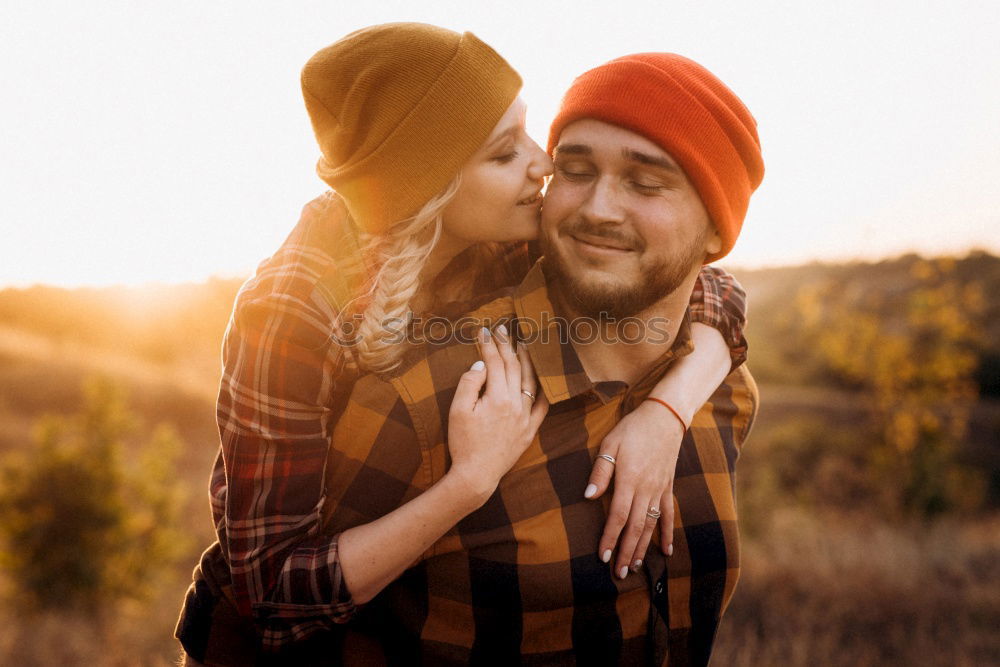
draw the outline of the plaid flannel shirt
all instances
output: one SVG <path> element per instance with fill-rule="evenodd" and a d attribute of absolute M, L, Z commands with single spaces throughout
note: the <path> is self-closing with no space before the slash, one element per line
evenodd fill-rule
<path fill-rule="evenodd" d="M 264 645 L 272 649 L 298 641 L 331 622 L 348 620 L 354 610 L 340 575 L 335 538 L 321 528 L 321 516 L 331 500 L 324 475 L 330 468 L 330 437 L 344 412 L 356 374 L 341 348 L 332 342 L 331 333 L 338 306 L 359 288 L 346 283 L 338 268 L 357 257 L 357 241 L 346 220 L 341 201 L 330 193 L 306 206 L 302 220 L 277 254 L 265 261 L 239 294 L 224 344 L 224 372 L 217 411 L 222 445 L 209 487 L 220 547 L 207 553 L 196 574 L 177 633 L 195 658 L 212 633 L 205 597 L 230 599 L 241 616 L 255 615 L 264 628 Z M 734 366 L 742 362 L 746 348 L 742 334 L 744 295 L 737 282 L 726 273 L 706 266 L 700 275 L 690 313 L 721 331 L 733 350 Z M 493 275 L 475 287 L 502 284 L 530 261 L 532 253 L 522 244 L 503 255 L 504 276 Z"/>

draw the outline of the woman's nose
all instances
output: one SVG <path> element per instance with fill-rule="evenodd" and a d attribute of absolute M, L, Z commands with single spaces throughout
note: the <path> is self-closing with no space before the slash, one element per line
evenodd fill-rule
<path fill-rule="evenodd" d="M 533 140 L 529 139 L 530 144 L 529 149 L 532 153 L 532 159 L 529 166 L 528 173 L 529 177 L 533 180 L 541 180 L 553 174 L 553 162 L 549 155 Z"/>

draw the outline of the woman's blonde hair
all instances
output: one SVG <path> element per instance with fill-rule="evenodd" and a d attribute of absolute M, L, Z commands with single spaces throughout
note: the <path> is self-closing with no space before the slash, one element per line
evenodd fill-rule
<path fill-rule="evenodd" d="M 355 322 L 352 350 L 354 359 L 361 370 L 371 372 L 387 372 L 398 366 L 405 351 L 406 330 L 411 318 L 411 304 L 420 286 L 420 274 L 441 235 L 443 224 L 443 212 L 459 189 L 460 179 L 458 175 L 444 190 L 430 200 L 412 217 L 394 224 L 383 234 L 361 234 L 361 256 L 368 258 L 376 270 L 366 292 L 355 299 L 341 313 L 341 327 L 348 317 Z"/>

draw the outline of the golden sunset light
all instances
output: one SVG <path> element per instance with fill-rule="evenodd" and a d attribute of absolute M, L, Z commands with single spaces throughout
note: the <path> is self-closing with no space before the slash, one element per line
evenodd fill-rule
<path fill-rule="evenodd" d="M 303 204 L 325 188 L 312 169 L 318 154 L 299 92 L 298 71 L 312 52 L 347 32 L 377 22 L 416 20 L 474 32 L 499 50 L 523 75 L 530 132 L 542 144 L 561 93 L 577 73 L 613 57 L 634 51 L 672 51 L 691 56 L 722 75 L 755 111 L 768 171 L 745 224 L 742 243 L 726 262 L 735 266 L 785 265 L 817 259 L 875 258 L 909 252 L 962 253 L 973 247 L 1000 249 L 1000 160 L 1000 81 L 999 10 L 995 3 L 728 3 L 634 2 L 611 6 L 561 2 L 493 5 L 459 2 L 308 3 L 250 8 L 241 3 L 10 3 L 3 11 L 0 70 L 10 92 L 0 114 L 3 123 L 0 214 L 7 238 L 0 253 L 0 284 L 23 285 L 40 282 L 68 286 L 203 280 L 211 275 L 245 276 L 282 241 Z"/>

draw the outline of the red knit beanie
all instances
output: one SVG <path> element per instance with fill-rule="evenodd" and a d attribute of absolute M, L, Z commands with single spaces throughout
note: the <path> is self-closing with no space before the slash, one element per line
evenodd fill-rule
<path fill-rule="evenodd" d="M 576 79 L 567 92 L 550 130 L 548 149 L 552 153 L 564 128 L 576 120 L 588 118 L 619 126 L 642 135 L 660 146 L 679 163 L 696 189 L 722 239 L 722 249 L 706 259 L 706 263 L 720 259 L 731 250 L 741 229 L 751 194 L 761 183 L 764 169 L 755 120 L 740 99 L 716 77 L 702 66 L 679 55 L 667 53 L 643 53 L 621 57 L 586 72 Z"/>

